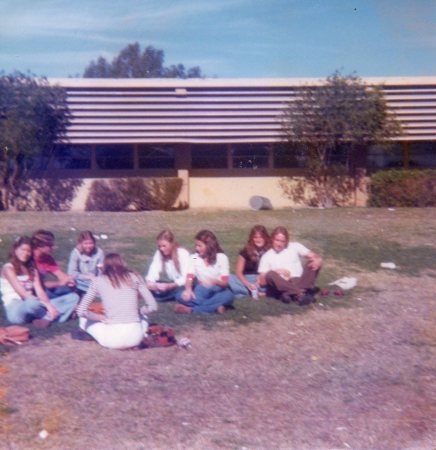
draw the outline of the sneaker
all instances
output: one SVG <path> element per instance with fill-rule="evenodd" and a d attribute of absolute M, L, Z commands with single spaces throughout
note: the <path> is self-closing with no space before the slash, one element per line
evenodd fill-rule
<path fill-rule="evenodd" d="M 315 302 L 315 298 L 314 297 L 311 293 L 307 292 L 302 294 L 298 297 L 298 302 L 299 306 L 304 306 L 312 303 Z"/>
<path fill-rule="evenodd" d="M 70 334 L 71 334 L 71 338 L 75 340 L 86 341 L 93 341 L 94 339 L 92 336 L 83 330 L 79 328 L 75 329 L 73 329 Z"/>
<path fill-rule="evenodd" d="M 40 329 L 45 329 L 49 327 L 51 323 L 51 321 L 46 319 L 34 319 L 32 322 L 32 324 L 35 328 Z"/>
<path fill-rule="evenodd" d="M 282 293 L 284 294 L 281 294 L 280 299 L 283 303 L 288 304 L 290 304 L 293 300 L 294 302 L 294 296 L 290 294 L 286 293 Z"/>

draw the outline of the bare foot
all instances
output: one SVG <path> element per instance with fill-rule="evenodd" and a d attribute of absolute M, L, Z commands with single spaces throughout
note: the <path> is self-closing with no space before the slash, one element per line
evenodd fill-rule
<path fill-rule="evenodd" d="M 220 314 L 224 314 L 225 312 L 225 306 L 222 305 L 217 308 L 217 313 Z"/>
<path fill-rule="evenodd" d="M 175 306 L 175 312 L 177 313 L 188 314 L 192 313 L 192 308 L 182 304 L 179 304 Z"/>

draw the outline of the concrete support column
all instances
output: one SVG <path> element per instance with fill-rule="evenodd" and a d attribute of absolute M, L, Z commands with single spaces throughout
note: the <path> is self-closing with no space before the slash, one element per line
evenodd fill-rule
<path fill-rule="evenodd" d="M 186 169 L 179 169 L 177 172 L 177 176 L 182 179 L 182 187 L 178 198 L 176 202 L 175 206 L 181 208 L 188 208 L 190 204 L 189 193 L 189 171 Z"/>

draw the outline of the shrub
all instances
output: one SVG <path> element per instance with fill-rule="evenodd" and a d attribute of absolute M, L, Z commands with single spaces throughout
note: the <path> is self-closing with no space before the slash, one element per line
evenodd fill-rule
<path fill-rule="evenodd" d="M 381 171 L 371 175 L 370 186 L 369 206 L 384 207 L 423 207 L 436 206 L 436 170 L 410 170 L 399 169 L 395 170 Z"/>
<path fill-rule="evenodd" d="M 97 180 L 92 183 L 85 207 L 87 211 L 131 211 L 154 210 L 171 210 L 180 193 L 182 186 L 182 179 L 178 178 L 119 178 L 121 179 Z"/>

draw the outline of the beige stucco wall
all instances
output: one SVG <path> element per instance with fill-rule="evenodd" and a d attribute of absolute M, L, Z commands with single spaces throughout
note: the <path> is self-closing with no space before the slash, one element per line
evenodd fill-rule
<path fill-rule="evenodd" d="M 189 206 L 192 208 L 208 208 L 213 207 L 235 209 L 250 209 L 250 198 L 253 196 L 261 196 L 269 199 L 273 208 L 281 208 L 293 206 L 303 206 L 305 205 L 295 203 L 284 195 L 283 191 L 279 183 L 281 177 L 246 177 L 236 178 L 232 177 L 208 178 L 190 178 L 189 183 Z M 358 206 L 365 206 L 367 198 L 366 183 L 364 180 L 360 189 L 356 191 L 356 195 L 353 195 L 348 204 Z M 297 181 L 298 177 L 293 180 Z"/>
<path fill-rule="evenodd" d="M 177 203 L 187 202 L 190 208 L 217 208 L 240 209 L 250 209 L 250 198 L 254 196 L 260 196 L 268 198 L 273 208 L 283 208 L 293 206 L 306 206 L 295 203 L 285 196 L 279 182 L 282 177 L 206 177 L 198 178 L 194 177 L 188 178 L 188 171 L 180 171 L 179 175 L 184 181 L 182 191 Z M 84 179 L 73 200 L 71 210 L 84 210 L 86 200 L 91 185 L 94 179 Z M 362 186 L 350 200 L 349 205 L 365 206 L 367 198 L 366 187 L 366 179 Z"/>

